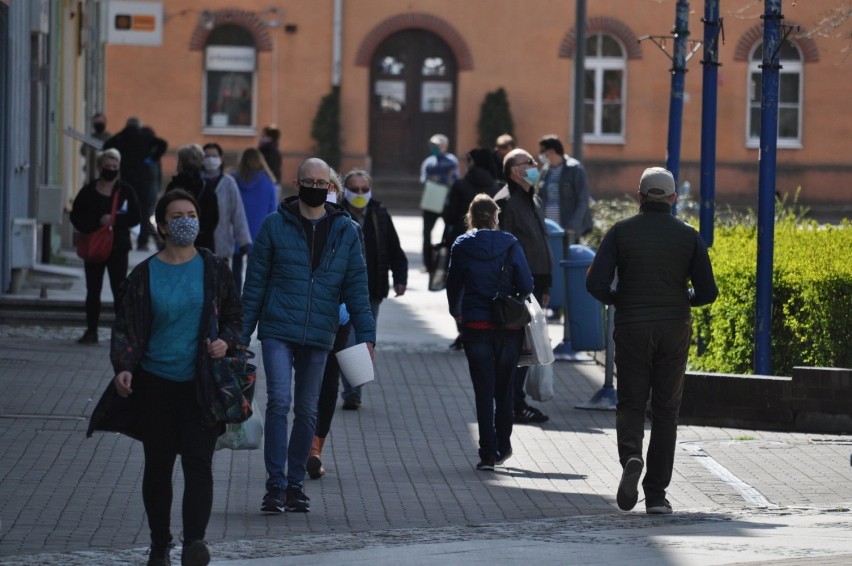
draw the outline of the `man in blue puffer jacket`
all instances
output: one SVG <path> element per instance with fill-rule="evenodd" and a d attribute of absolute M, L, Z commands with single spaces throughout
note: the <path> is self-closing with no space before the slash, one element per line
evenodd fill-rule
<path fill-rule="evenodd" d="M 339 320 L 339 306 L 342 301 L 347 305 L 358 344 L 365 341 L 372 357 L 375 340 L 375 322 L 370 308 L 366 266 L 358 227 L 342 206 L 326 202 L 330 179 L 330 167 L 321 159 L 309 158 L 300 165 L 293 183 L 299 190 L 298 197 L 287 198 L 264 221 L 250 254 L 242 300 L 245 314 L 241 344 L 247 346 L 256 327 L 261 341 L 268 393 L 264 454 L 267 473 L 266 491 L 261 510 L 270 513 L 310 511 L 309 499 L 303 492 L 306 463 L 315 431 L 317 405 L 326 359 L 333 346 Z M 288 415 L 292 399 L 294 413 L 293 430 L 288 439 Z M 295 371 L 295 388 L 291 393 L 291 376 Z"/>

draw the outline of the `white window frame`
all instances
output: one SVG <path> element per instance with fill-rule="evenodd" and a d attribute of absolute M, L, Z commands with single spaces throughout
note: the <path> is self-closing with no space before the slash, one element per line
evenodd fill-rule
<path fill-rule="evenodd" d="M 797 74 L 799 78 L 798 102 L 794 104 L 781 102 L 779 95 L 778 106 L 779 113 L 782 108 L 797 108 L 797 136 L 793 138 L 789 137 L 783 138 L 778 135 L 776 148 L 799 149 L 803 148 L 802 139 L 803 111 L 804 79 L 804 67 L 802 50 L 794 43 L 790 43 L 799 53 L 799 60 L 783 59 L 779 61 L 782 67 L 779 71 L 780 74 Z M 753 75 L 762 73 L 761 65 L 763 60 L 754 60 L 755 52 L 763 43 L 758 41 L 752 48 L 749 54 L 749 62 L 747 78 L 747 83 L 745 125 L 746 148 L 760 148 L 760 136 L 751 136 L 752 98 L 752 90 L 755 86 L 752 80 Z"/>
<path fill-rule="evenodd" d="M 587 56 L 585 60 L 585 71 L 593 71 L 595 79 L 594 106 L 594 116 L 593 120 L 595 132 L 591 133 L 584 133 L 583 137 L 584 143 L 607 144 L 626 144 L 626 132 L 627 84 L 627 60 L 625 47 L 618 37 L 604 32 L 599 32 L 590 35 L 590 37 L 599 36 L 606 36 L 617 42 L 623 54 L 620 58 L 612 57 Z M 604 86 L 604 71 L 617 70 L 622 72 L 621 99 L 621 122 L 622 130 L 620 134 L 602 133 Z"/>
<path fill-rule="evenodd" d="M 207 110 L 208 96 L 208 72 L 226 70 L 228 69 L 208 69 L 207 54 L 209 47 L 229 47 L 211 44 L 204 47 L 204 59 L 201 114 L 202 128 L 202 133 L 206 135 L 223 135 L 252 137 L 257 135 L 257 105 L 258 97 L 257 88 L 258 84 L 257 59 L 257 47 L 251 47 L 254 51 L 254 64 L 251 70 L 251 87 L 252 91 L 251 100 L 251 124 L 247 126 L 240 125 L 236 126 L 209 126 L 207 120 L 208 114 Z M 237 72 L 250 72 L 247 68 Z M 240 46 L 247 49 L 250 46 Z"/>

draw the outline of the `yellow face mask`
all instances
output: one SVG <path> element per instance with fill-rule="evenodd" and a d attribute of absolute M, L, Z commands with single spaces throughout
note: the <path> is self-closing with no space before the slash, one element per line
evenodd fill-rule
<path fill-rule="evenodd" d="M 348 189 L 344 189 L 344 196 L 347 201 L 354 207 L 360 209 L 366 207 L 371 197 L 371 191 L 361 194 L 352 192 Z"/>

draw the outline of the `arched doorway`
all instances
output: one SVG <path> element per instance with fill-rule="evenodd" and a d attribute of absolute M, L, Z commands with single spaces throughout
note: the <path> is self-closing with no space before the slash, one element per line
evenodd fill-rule
<path fill-rule="evenodd" d="M 451 151 L 455 140 L 455 117 L 457 74 L 457 62 L 450 47 L 437 35 L 421 29 L 408 29 L 392 34 L 379 45 L 371 59 L 370 102 L 370 127 L 369 150 L 375 175 L 411 176 L 418 175 L 421 162 L 428 154 L 428 138 L 436 133 L 442 133 L 450 137 Z"/>

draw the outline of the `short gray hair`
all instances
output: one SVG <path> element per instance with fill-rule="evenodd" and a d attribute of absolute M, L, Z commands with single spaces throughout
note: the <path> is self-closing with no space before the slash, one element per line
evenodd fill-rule
<path fill-rule="evenodd" d="M 359 176 L 365 178 L 369 184 L 372 190 L 373 181 L 371 177 L 367 171 L 362 169 L 351 169 L 345 176 L 343 180 L 343 187 L 348 189 L 348 182 L 351 178 Z"/>
<path fill-rule="evenodd" d="M 198 171 L 201 170 L 203 162 L 204 154 L 203 149 L 197 144 L 190 144 L 179 147 L 177 154 L 178 161 L 177 166 L 179 171 L 183 171 L 189 169 Z"/>

